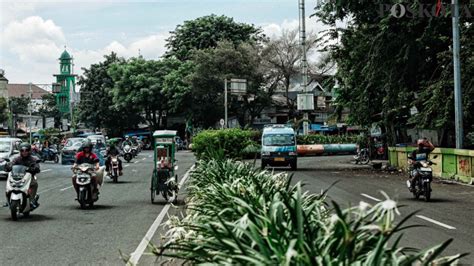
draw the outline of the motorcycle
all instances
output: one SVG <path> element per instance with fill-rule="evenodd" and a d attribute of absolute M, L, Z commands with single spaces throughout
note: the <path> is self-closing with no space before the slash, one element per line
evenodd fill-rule
<path fill-rule="evenodd" d="M 9 173 L 7 182 L 6 183 L 6 193 L 8 204 L 10 208 L 11 216 L 14 221 L 18 220 L 18 215 L 22 213 L 24 217 L 29 217 L 30 212 L 34 210 L 30 204 L 31 202 L 30 190 L 29 190 L 31 182 L 33 177 L 28 171 L 27 173 L 28 167 L 21 165 L 14 165 L 11 172 Z"/>
<path fill-rule="evenodd" d="M 73 169 L 74 176 L 76 177 L 75 182 L 75 187 L 78 187 L 77 194 L 77 199 L 80 205 L 81 209 L 85 209 L 88 204 L 90 208 L 98 199 L 98 193 L 93 191 L 92 178 L 93 173 L 94 175 L 94 166 L 90 164 L 85 164 L 80 165 Z"/>
<path fill-rule="evenodd" d="M 114 183 L 116 183 L 118 182 L 119 170 L 119 165 L 118 156 L 111 156 L 108 175 L 112 179 Z"/>
<path fill-rule="evenodd" d="M 354 157 L 356 165 L 357 164 L 368 164 L 370 161 L 369 152 L 367 148 L 361 148 L 363 149 L 358 149 L 357 153 Z"/>
<path fill-rule="evenodd" d="M 133 157 L 136 157 L 138 154 L 138 150 L 137 146 L 132 146 L 131 149 L 131 153 Z"/>
<path fill-rule="evenodd" d="M 407 180 L 407 185 L 409 189 L 412 192 L 415 199 L 419 199 L 420 195 L 424 197 L 425 201 L 430 201 L 432 189 L 431 188 L 431 184 L 433 177 L 432 170 L 431 166 L 437 164 L 429 160 L 425 161 L 421 161 L 414 164 L 413 168 L 410 172 L 410 179 L 415 183 L 412 187 L 410 180 Z M 433 157 L 437 159 L 437 156 Z"/>
<path fill-rule="evenodd" d="M 133 156 L 132 153 L 132 147 L 129 145 L 125 145 L 123 149 L 123 156 L 126 161 L 129 162 L 131 161 Z"/>
<path fill-rule="evenodd" d="M 59 162 L 59 158 L 58 151 L 54 146 L 49 147 L 51 148 L 47 148 L 45 149 L 40 153 L 36 155 L 41 159 L 42 162 L 49 161 L 54 161 L 52 162 L 57 163 Z"/>

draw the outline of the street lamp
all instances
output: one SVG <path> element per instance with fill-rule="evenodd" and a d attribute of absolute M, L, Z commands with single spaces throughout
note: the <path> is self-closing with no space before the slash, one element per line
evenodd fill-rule
<path fill-rule="evenodd" d="M 246 83 L 247 83 L 246 79 L 232 79 L 230 80 L 231 86 L 231 94 L 242 95 L 246 93 Z M 227 77 L 225 80 L 224 93 L 224 97 L 225 115 L 224 122 L 225 128 L 228 128 L 228 99 L 227 95 L 228 87 L 227 89 L 228 83 Z"/>

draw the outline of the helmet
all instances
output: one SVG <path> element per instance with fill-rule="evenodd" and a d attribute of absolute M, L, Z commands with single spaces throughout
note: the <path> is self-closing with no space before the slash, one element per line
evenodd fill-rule
<path fill-rule="evenodd" d="M 417 141 L 417 145 L 420 146 L 424 146 L 426 140 L 422 138 L 423 139 L 418 139 Z"/>
<path fill-rule="evenodd" d="M 89 148 L 90 151 L 92 151 L 93 146 L 92 142 L 88 139 L 86 140 L 82 143 L 81 149 L 82 147 L 83 151 L 85 148 Z"/>
<path fill-rule="evenodd" d="M 125 138 L 126 139 L 128 140 L 130 137 L 131 136 L 126 135 Z"/>
<path fill-rule="evenodd" d="M 20 151 L 23 150 L 31 151 L 31 145 L 28 143 L 22 143 L 19 145 L 19 149 Z"/>

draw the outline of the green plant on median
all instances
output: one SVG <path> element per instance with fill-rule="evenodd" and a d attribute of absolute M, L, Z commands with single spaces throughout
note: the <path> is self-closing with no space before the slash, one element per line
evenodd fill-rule
<path fill-rule="evenodd" d="M 244 264 L 273 265 L 401 265 L 448 263 L 456 262 L 462 255 L 439 258 L 440 253 L 446 248 L 450 241 L 422 251 L 399 246 L 401 236 L 400 231 L 413 227 L 404 224 L 413 214 L 395 224 L 395 219 L 399 214 L 396 202 L 388 198 L 373 206 L 362 201 L 359 206 L 343 209 L 334 201 L 330 207 L 326 202 L 326 190 L 319 194 L 302 193 L 301 184 L 290 185 L 291 177 L 284 173 L 273 174 L 267 171 L 260 171 L 248 164 L 227 160 L 214 160 L 199 161 L 191 176 L 186 216 L 181 219 L 172 216 L 166 224 L 169 228 L 162 246 L 152 248 L 155 254 L 178 258 L 193 264 L 239 265 Z"/>
<path fill-rule="evenodd" d="M 252 144 L 257 145 L 256 139 L 258 140 L 258 131 L 235 129 L 225 129 L 223 130 L 206 130 L 201 132 L 193 138 L 193 150 L 198 158 L 208 157 L 208 152 L 216 151 L 222 149 L 227 158 L 242 158 L 247 155 L 245 152 L 245 148 Z"/>

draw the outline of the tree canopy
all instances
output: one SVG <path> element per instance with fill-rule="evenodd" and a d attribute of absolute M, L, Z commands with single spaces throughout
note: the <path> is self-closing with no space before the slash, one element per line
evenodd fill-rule
<path fill-rule="evenodd" d="M 453 79 L 452 52 L 450 50 L 452 43 L 452 24 L 450 17 L 405 17 L 397 18 L 390 16 L 390 12 L 383 14 L 379 13 L 380 4 L 395 4 L 401 1 L 376 1 L 372 3 L 343 0 L 339 1 L 328 1 L 317 8 L 316 15 L 326 24 L 331 27 L 325 37 L 333 38 L 333 42 L 326 42 L 326 50 L 329 51 L 338 68 L 336 76 L 341 85 L 336 102 L 350 109 L 349 122 L 369 127 L 374 123 L 379 124 L 389 137 L 389 142 L 393 144 L 398 141 L 406 141 L 405 133 L 407 128 L 411 127 L 441 129 L 445 145 L 449 140 L 444 133 L 452 133 L 454 124 Z M 464 116 L 465 124 L 472 125 L 472 104 L 468 101 L 474 96 L 472 91 L 473 77 L 467 73 L 473 73 L 472 63 L 473 53 L 473 25 L 463 18 L 461 22 L 462 45 L 461 50 L 462 78 L 465 106 Z M 431 1 L 402 1 L 401 3 L 414 8 L 421 4 L 432 4 Z M 347 20 L 347 26 L 336 28 L 335 23 L 339 20 Z"/>
<path fill-rule="evenodd" d="M 170 32 L 171 36 L 167 40 L 166 48 L 168 48 L 167 57 L 173 56 L 180 60 L 187 60 L 191 58 L 192 51 L 216 47 L 219 42 L 225 40 L 237 45 L 243 42 L 255 41 L 259 41 L 264 39 L 261 29 L 249 24 L 236 22 L 231 18 L 226 16 L 208 15 L 193 20 L 185 21 L 182 25 L 178 25 L 174 31 Z"/>

